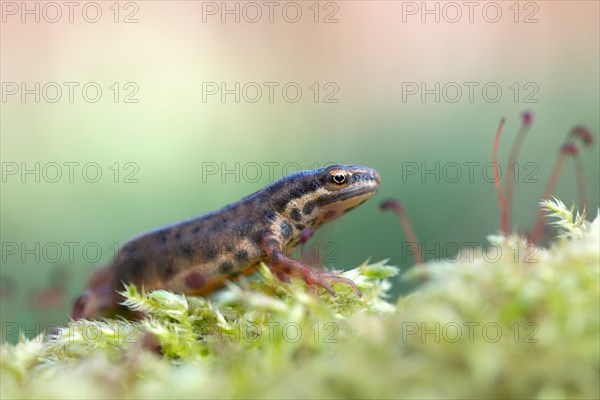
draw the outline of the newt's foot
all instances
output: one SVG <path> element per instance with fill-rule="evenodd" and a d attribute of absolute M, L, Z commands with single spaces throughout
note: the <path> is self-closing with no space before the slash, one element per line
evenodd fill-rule
<path fill-rule="evenodd" d="M 301 274 L 305 282 L 310 286 L 320 286 L 327 290 L 333 297 L 338 297 L 331 285 L 334 284 L 344 284 L 349 285 L 359 298 L 363 296 L 353 281 L 347 278 L 339 276 L 336 272 L 319 271 L 309 266 L 299 263 L 294 263 L 294 268 L 282 268 L 279 266 L 274 269 L 274 273 L 280 280 L 289 282 L 289 276 L 294 272 Z"/>
<path fill-rule="evenodd" d="M 352 280 L 340 276 L 334 272 L 319 271 L 284 254 L 281 249 L 281 245 L 276 237 L 265 236 L 263 239 L 263 248 L 269 258 L 268 263 L 272 272 L 282 281 L 289 281 L 289 277 L 293 275 L 300 275 L 309 286 L 320 286 L 326 289 L 331 295 L 335 297 L 336 293 L 331 286 L 333 284 L 345 284 L 350 286 L 357 296 L 362 297 L 362 295 Z"/>
<path fill-rule="evenodd" d="M 363 296 L 353 281 L 347 278 L 340 276 L 333 272 L 319 271 L 310 267 L 305 266 L 303 270 L 305 282 L 309 285 L 316 285 L 321 286 L 327 290 L 332 296 L 336 297 L 337 295 L 331 286 L 331 284 L 344 284 L 349 285 L 359 298 Z"/>

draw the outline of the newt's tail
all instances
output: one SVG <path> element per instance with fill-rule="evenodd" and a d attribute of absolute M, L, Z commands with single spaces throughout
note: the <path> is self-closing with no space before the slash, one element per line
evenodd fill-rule
<path fill-rule="evenodd" d="M 113 286 L 113 270 L 109 266 L 105 266 L 95 271 L 90 278 L 88 282 L 87 289 L 81 293 L 75 301 L 71 314 L 72 320 L 87 319 L 92 319 L 96 318 L 110 310 L 118 308 L 118 294 Z"/>

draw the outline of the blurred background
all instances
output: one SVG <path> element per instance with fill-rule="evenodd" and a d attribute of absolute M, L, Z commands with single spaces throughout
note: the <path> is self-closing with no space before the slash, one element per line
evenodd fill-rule
<path fill-rule="evenodd" d="M 494 134 L 501 117 L 508 118 L 498 154 L 503 171 L 524 110 L 533 112 L 533 121 L 516 168 L 514 226 L 529 231 L 561 144 L 572 127 L 582 124 L 599 133 L 599 3 L 588 1 L 483 2 L 408 2 L 378 1 L 292 2 L 108 1 L 61 3 L 2 1 L 0 74 L 3 87 L 0 116 L 2 170 L 0 305 L 3 340 L 16 340 L 15 326 L 30 337 L 49 325 L 65 323 L 72 303 L 92 269 L 109 262 L 119 244 L 142 232 L 223 207 L 289 173 L 334 163 L 361 164 L 377 169 L 383 178 L 379 195 L 349 215 L 320 230 L 306 250 L 329 268 L 350 269 L 365 261 L 387 259 L 404 269 L 414 264 L 395 216 L 378 210 L 379 201 L 394 196 L 402 201 L 429 261 L 453 256 L 464 243 L 486 244 L 486 235 L 499 232 L 499 214 L 490 165 Z M 591 147 L 581 149 L 591 219 L 599 203 L 597 139 Z M 568 159 L 555 195 L 567 203 L 579 202 L 574 163 Z M 398 280 L 395 294 L 407 288 Z"/>

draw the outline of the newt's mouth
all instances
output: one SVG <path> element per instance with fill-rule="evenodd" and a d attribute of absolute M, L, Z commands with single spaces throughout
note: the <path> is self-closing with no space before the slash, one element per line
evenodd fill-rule
<path fill-rule="evenodd" d="M 336 193 L 323 196 L 317 200 L 317 203 L 320 207 L 322 211 L 322 217 L 319 221 L 319 224 L 336 219 L 361 205 L 376 194 L 378 190 L 378 186 L 377 184 L 367 187 L 356 188 L 343 193 Z"/>
<path fill-rule="evenodd" d="M 339 192 L 331 195 L 327 195 L 323 200 L 319 199 L 317 203 L 320 205 L 324 205 L 337 202 L 341 202 L 355 198 L 361 198 L 365 197 L 369 198 L 376 194 L 378 190 L 378 185 L 374 185 L 370 186 L 357 188 L 350 188 L 343 192 L 344 193 Z"/>

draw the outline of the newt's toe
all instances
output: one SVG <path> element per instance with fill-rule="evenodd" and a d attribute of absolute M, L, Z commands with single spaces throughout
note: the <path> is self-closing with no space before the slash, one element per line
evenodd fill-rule
<path fill-rule="evenodd" d="M 317 285 L 321 286 L 327 290 L 333 297 L 336 297 L 336 293 L 331 286 L 333 284 L 344 284 L 349 285 L 358 297 L 363 297 L 361 293 L 358 289 L 353 281 L 349 279 L 330 272 L 323 272 L 315 270 L 309 267 L 306 267 L 305 274 L 305 281 L 310 285 Z"/>

